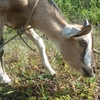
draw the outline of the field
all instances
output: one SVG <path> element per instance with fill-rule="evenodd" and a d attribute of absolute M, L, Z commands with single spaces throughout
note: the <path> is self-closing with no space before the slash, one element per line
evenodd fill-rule
<path fill-rule="evenodd" d="M 10 85 L 6 84 L 1 84 L 0 87 L 0 100 L 100 100 L 100 53 L 96 53 L 95 56 L 97 67 L 96 77 L 94 78 L 85 78 L 81 76 L 78 72 L 74 70 L 69 67 L 68 66 L 62 58 L 61 56 L 54 46 L 51 41 L 44 37 L 42 33 L 37 30 L 36 30 L 38 34 L 42 37 L 46 46 L 46 52 L 48 56 L 50 62 L 53 67 L 56 71 L 58 76 L 54 77 L 48 76 L 43 72 L 45 71 L 41 64 L 41 60 L 39 56 L 39 53 L 37 49 L 32 42 L 23 35 L 23 37 L 25 40 L 35 51 L 30 50 L 21 40 L 19 37 L 18 37 L 5 46 L 4 63 L 4 65 L 8 74 L 12 80 L 12 82 Z M 100 37 L 100 28 L 99 23 L 100 19 L 98 18 L 96 14 L 98 13 L 99 15 L 99 11 L 95 0 L 88 0 L 97 8 L 94 9 L 91 7 L 90 11 L 85 10 L 87 9 L 85 8 L 89 6 L 84 5 L 85 6 L 83 10 L 84 13 L 80 13 L 83 7 L 83 6 L 79 8 L 73 5 L 77 4 L 81 4 L 82 6 L 83 2 L 79 2 L 82 0 L 67 0 L 67 3 L 66 0 L 55 0 L 57 4 L 64 14 L 66 18 L 67 21 L 71 23 L 82 23 L 82 19 L 86 18 L 86 17 L 90 20 L 93 25 L 94 31 L 93 29 L 94 37 L 94 47 L 98 50 L 100 50 L 100 41 L 99 43 Z M 5 28 L 4 33 L 4 35 L 5 41 L 16 34 L 16 32 L 15 31 L 10 29 L 11 28 Z M 93 18 L 92 15 L 93 15 L 92 10 L 95 10 L 96 9 L 98 10 L 95 12 Z M 71 13 L 70 14 L 70 10 L 72 11 Z M 96 0 L 99 2 L 100 2 L 99 0 Z M 75 13 L 76 12 L 72 12 L 75 11 L 77 12 Z M 89 14 L 86 13 L 90 12 L 89 13 Z M 68 8 L 70 9 L 65 9 Z"/>

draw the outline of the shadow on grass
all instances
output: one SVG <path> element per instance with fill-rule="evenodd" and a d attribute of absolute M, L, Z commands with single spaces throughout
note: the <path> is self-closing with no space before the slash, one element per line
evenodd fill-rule
<path fill-rule="evenodd" d="M 29 98 L 29 96 L 27 92 L 28 86 L 24 87 L 26 86 L 22 87 L 18 87 L 19 89 L 20 90 L 15 90 L 15 88 L 12 88 L 14 87 L 7 85 L 9 86 L 3 86 L 5 85 L 2 86 L 3 90 L 1 94 L 0 92 L 0 100 L 28 100 Z M 37 94 L 38 90 L 31 89 L 30 97 L 33 96 L 34 98 L 34 100 L 38 100 L 39 93 L 38 95 L 38 92 Z M 35 87 L 35 89 L 36 89 L 36 88 Z M 38 89 L 38 88 L 37 87 L 37 89 Z M 5 89 L 5 90 L 4 91 L 4 89 Z M 26 92 L 25 93 L 25 91 L 26 91 Z M 32 94 L 32 92 L 33 92 L 33 93 Z"/>
<path fill-rule="evenodd" d="M 44 77 L 41 81 L 41 79 L 37 79 L 35 82 L 28 84 L 21 84 L 20 86 L 16 84 L 12 85 L 4 84 L 0 84 L 0 100 L 41 100 L 38 98 L 47 98 L 42 100 L 48 100 L 48 96 L 52 95 L 50 96 L 56 95 L 56 93 L 58 93 L 59 84 L 58 83 L 55 79 L 56 78 L 50 78 L 50 76 L 47 80 L 47 76 L 45 79 Z"/>

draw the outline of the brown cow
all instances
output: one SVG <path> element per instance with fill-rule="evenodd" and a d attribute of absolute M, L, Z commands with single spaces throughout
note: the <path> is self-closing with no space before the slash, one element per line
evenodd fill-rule
<path fill-rule="evenodd" d="M 44 34 L 48 36 L 55 45 L 63 57 L 66 62 L 73 68 L 79 72 L 81 73 L 81 75 L 88 77 L 90 77 L 94 76 L 95 72 L 95 68 L 94 70 L 95 65 L 93 51 L 93 41 L 91 29 L 92 29 L 91 25 L 87 25 L 87 22 L 86 25 L 81 29 L 77 26 L 79 25 L 74 25 L 68 24 L 56 5 L 53 1 L 54 0 L 39 0 L 38 4 L 37 1 L 38 0 L 0 0 L 0 44 L 2 47 L 3 41 L 3 29 L 4 25 L 6 25 L 11 28 L 16 29 L 20 28 L 25 25 L 31 13 L 32 9 L 36 3 L 37 3 L 28 25 L 30 25 L 32 28 L 26 31 L 25 33 L 35 44 L 38 47 L 43 66 L 44 66 L 48 73 L 52 75 L 56 74 L 56 73 L 52 68 L 49 63 L 47 56 L 45 52 L 45 46 L 42 39 L 37 35 L 33 29 L 37 29 L 44 33 Z M 7 83 L 11 81 L 9 77 L 7 75 L 4 69 L 2 60 L 3 50 L 3 48 L 0 52 L 0 82 L 2 82 L 3 81 Z"/>

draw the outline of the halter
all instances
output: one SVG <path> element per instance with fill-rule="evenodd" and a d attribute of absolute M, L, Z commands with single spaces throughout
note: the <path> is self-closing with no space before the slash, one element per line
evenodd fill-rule
<path fill-rule="evenodd" d="M 17 29 L 17 34 L 16 35 L 12 37 L 2 45 L 1 44 L 0 51 L 1 51 L 6 44 L 7 44 L 18 36 L 22 39 L 22 40 L 31 50 L 36 51 L 34 49 L 30 47 L 22 37 L 21 35 L 24 34 L 25 31 L 31 29 L 32 27 L 31 26 L 27 28 L 27 26 L 32 16 L 32 14 L 33 14 L 36 7 L 39 1 L 40 0 L 35 0 L 35 5 L 33 7 L 29 17 L 25 25 L 23 26 L 25 27 L 21 26 L 21 28 Z"/>

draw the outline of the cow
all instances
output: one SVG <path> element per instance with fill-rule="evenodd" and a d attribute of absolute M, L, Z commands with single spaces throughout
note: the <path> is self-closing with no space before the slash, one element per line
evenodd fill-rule
<path fill-rule="evenodd" d="M 48 60 L 48 58 L 45 51 L 45 47 L 44 43 L 42 39 L 34 30 L 34 29 L 38 29 L 39 30 L 43 33 L 53 42 L 57 49 L 60 53 L 64 59 L 68 64 L 70 66 L 79 72 L 82 76 L 87 77 L 94 77 L 95 75 L 95 63 L 93 51 L 93 35 L 91 31 L 92 31 L 92 26 L 87 23 L 89 22 L 85 22 L 85 24 L 80 27 L 77 25 L 67 23 L 66 19 L 65 18 L 53 0 L 0 0 L 0 46 L 4 45 L 3 32 L 4 25 L 17 30 L 22 29 L 22 27 L 24 27 L 28 20 L 29 18 L 29 22 L 26 26 L 27 29 L 30 25 L 32 27 L 25 31 L 24 32 L 24 33 L 28 38 L 32 40 L 39 50 L 39 52 L 42 62 L 42 64 L 46 70 L 47 73 L 51 75 L 56 75 L 56 71 L 52 68 Z M 11 80 L 8 75 L 7 75 L 3 65 L 3 55 L 4 49 L 1 49 L 0 52 L 0 82 L 4 82 L 7 83 L 11 82 Z M 34 6 L 34 10 L 32 12 L 32 10 Z M 31 14 L 31 18 L 30 16 Z"/>

